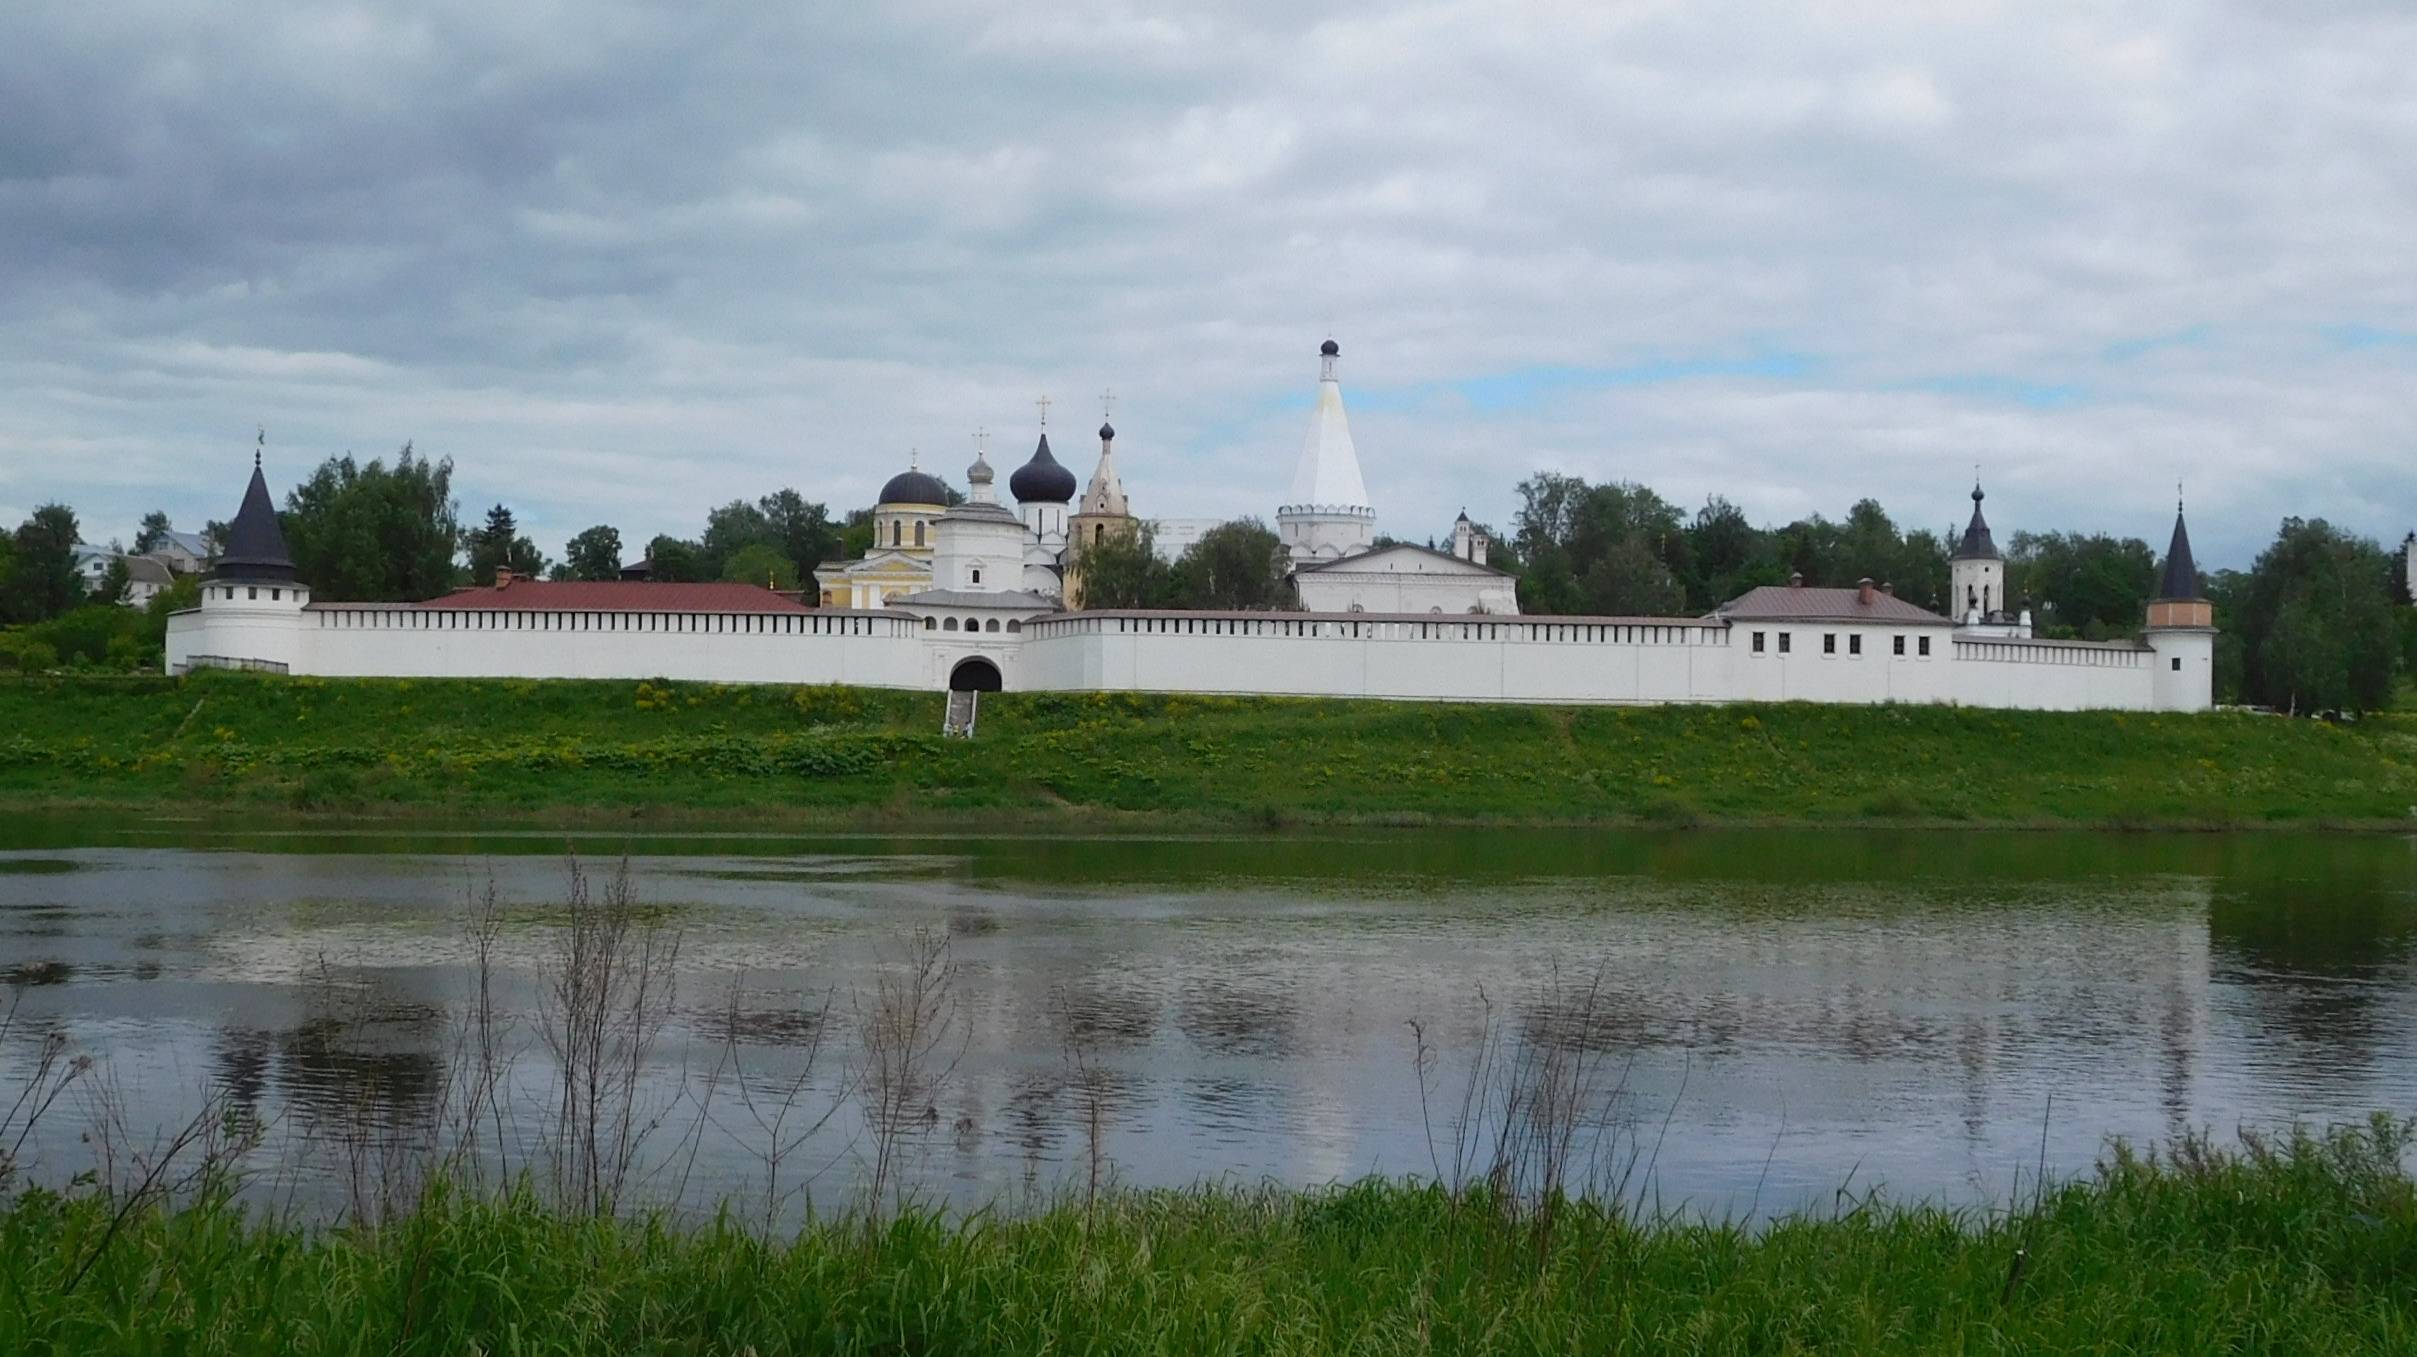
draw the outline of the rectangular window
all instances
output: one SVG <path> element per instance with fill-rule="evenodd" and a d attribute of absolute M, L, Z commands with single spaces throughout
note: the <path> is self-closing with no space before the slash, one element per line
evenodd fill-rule
<path fill-rule="evenodd" d="M 2171 667 L 2174 672 L 2179 672 L 2182 668 L 2182 661 L 2180 657 L 2174 657 L 2171 661 Z"/>
<path fill-rule="evenodd" d="M 258 592 L 257 587 L 247 586 L 247 598 L 250 600 L 257 600 L 258 596 Z"/>
<path fill-rule="evenodd" d="M 1790 653 L 1792 633 L 1780 632 L 1777 637 L 1778 650 L 1782 655 Z"/>
<path fill-rule="evenodd" d="M 1851 655 L 1859 656 L 1862 652 L 1861 642 L 1862 638 L 1859 634 L 1849 634 L 1849 651 Z"/>
<path fill-rule="evenodd" d="M 1892 638 L 1893 642 L 1893 654 L 1898 657 L 1904 656 L 1906 652 L 1905 636 L 1899 635 Z"/>
<path fill-rule="evenodd" d="M 1927 658 L 1931 653 L 1931 638 L 1926 636 L 1918 638 L 1918 656 Z"/>
<path fill-rule="evenodd" d="M 1823 654 L 1833 656 L 1836 652 L 1836 645 L 1837 637 L 1835 633 L 1825 633 L 1823 639 Z"/>
<path fill-rule="evenodd" d="M 1757 631 L 1751 634 L 1751 648 L 1753 653 L 1758 654 L 1765 653 L 1765 632 Z"/>

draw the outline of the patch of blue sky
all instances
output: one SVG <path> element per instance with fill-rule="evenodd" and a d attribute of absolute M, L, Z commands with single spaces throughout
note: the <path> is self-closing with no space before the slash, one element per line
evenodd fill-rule
<path fill-rule="evenodd" d="M 2323 336 L 2338 348 L 2353 350 L 2384 348 L 2417 348 L 2417 330 L 2388 328 L 2362 323 L 2354 323 L 2329 327 L 2322 331 Z"/>
<path fill-rule="evenodd" d="M 2151 353 L 2169 349 L 2204 346 L 2211 341 L 2214 332 L 2211 326 L 2204 323 L 2173 331 L 2108 344 L 2101 352 L 2101 360 L 2112 363 L 2126 362 Z"/>
<path fill-rule="evenodd" d="M 2075 382 L 2050 382 L 2006 376 L 1972 374 L 1937 378 L 1907 384 L 1911 389 L 2001 401 L 2044 410 L 2071 408 L 2089 400 L 2089 389 Z"/>
<path fill-rule="evenodd" d="M 1717 378 L 1742 378 L 1756 380 L 1787 380 L 1808 376 L 1819 364 L 1812 355 L 1789 351 L 1768 351 L 1743 355 L 1669 358 L 1616 367 L 1535 366 L 1451 382 L 1444 386 L 1475 411 L 1496 411 L 1536 404 L 1573 391 L 1602 390 Z"/>

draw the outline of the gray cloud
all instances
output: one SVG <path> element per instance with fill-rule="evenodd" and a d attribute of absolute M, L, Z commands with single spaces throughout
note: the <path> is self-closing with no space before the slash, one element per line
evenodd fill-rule
<path fill-rule="evenodd" d="M 2175 479 L 2187 478 L 2203 550 L 2243 562 L 2285 512 L 2328 516 L 2393 540 L 2417 520 L 2409 390 L 2417 337 L 2417 17 L 2400 4 L 1811 3 L 1210 7 L 897 5 L 712 14 L 595 0 L 580 5 L 14 6 L 0 24 L 0 516 L 64 497 L 104 536 L 160 504 L 188 523 L 229 512 L 255 422 L 288 480 L 328 453 L 418 447 L 455 458 L 465 506 L 508 500 L 549 545 L 599 519 L 634 537 L 695 528 L 708 504 L 789 483 L 840 508 L 863 502 L 914 446 L 936 467 L 960 467 L 977 424 L 1020 452 L 1045 389 L 1067 430 L 1087 430 L 1092 392 L 1114 385 L 1128 481 L 1145 513 L 1271 513 L 1301 431 L 1317 341 L 1333 330 L 1384 527 L 1422 537 L 1460 508 L 1503 521 L 1517 477 L 1539 466 L 1643 480 L 1688 503 L 1722 491 L 1772 521 L 1874 495 L 1911 522 L 1950 522 L 1978 461 L 1999 527 L 2096 527 L 2160 538 Z"/>

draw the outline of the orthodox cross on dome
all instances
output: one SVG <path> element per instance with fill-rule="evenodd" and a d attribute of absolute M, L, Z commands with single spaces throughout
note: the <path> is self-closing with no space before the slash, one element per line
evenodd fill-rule
<path fill-rule="evenodd" d="M 1115 398 L 1112 388 L 1103 390 L 1101 397 L 1103 404 L 1103 420 L 1111 419 Z"/>
<path fill-rule="evenodd" d="M 977 444 L 977 454 L 978 458 L 986 456 L 988 434 L 985 426 L 978 426 L 973 436 Z"/>
<path fill-rule="evenodd" d="M 1036 399 L 1035 403 L 1039 410 L 1040 420 L 1040 426 L 1045 430 L 1048 408 L 1052 401 L 1045 393 Z"/>

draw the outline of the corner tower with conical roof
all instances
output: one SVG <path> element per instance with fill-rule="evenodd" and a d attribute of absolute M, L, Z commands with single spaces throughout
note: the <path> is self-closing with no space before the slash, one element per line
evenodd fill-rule
<path fill-rule="evenodd" d="M 1333 560 L 1366 552 L 1372 543 L 1375 512 L 1371 506 L 1342 400 L 1337 372 L 1340 345 L 1330 338 L 1321 345 L 1321 373 L 1311 427 L 1296 465 L 1287 499 L 1276 511 L 1280 540 L 1296 562 Z"/>
<path fill-rule="evenodd" d="M 171 616 L 165 665 L 172 675 L 200 667 L 258 668 L 287 673 L 297 665 L 305 641 L 304 610 L 310 601 L 309 586 L 299 581 L 266 480 L 260 452 L 256 450 L 251 476 L 238 509 L 201 588 L 199 608 Z"/>
<path fill-rule="evenodd" d="M 2212 707 L 2213 646 L 2217 632 L 2213 622 L 2212 603 L 2205 597 L 2189 540 L 2182 505 L 2178 500 L 2176 519 L 2161 571 L 2158 595 L 2149 603 L 2143 640 L 2154 656 L 2153 705 L 2157 710 L 2202 711 Z"/>

